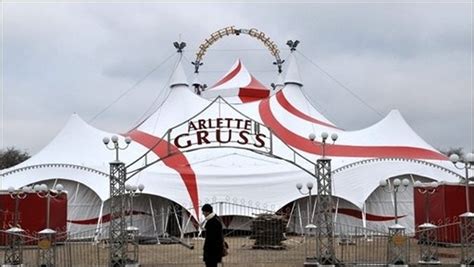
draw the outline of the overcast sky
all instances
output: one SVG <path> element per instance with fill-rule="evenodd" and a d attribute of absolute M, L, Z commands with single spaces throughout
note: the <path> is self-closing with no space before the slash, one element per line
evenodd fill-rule
<path fill-rule="evenodd" d="M 238 28 L 257 28 L 272 38 L 280 47 L 282 59 L 290 54 L 285 44 L 288 39 L 300 39 L 297 56 L 306 93 L 315 107 L 335 124 L 347 130 L 357 130 L 374 124 L 393 109 L 398 109 L 413 129 L 435 148 L 462 147 L 466 150 L 472 150 L 474 139 L 473 135 L 472 28 L 472 2 L 456 3 L 432 3 L 326 4 L 322 3 L 286 4 L 169 4 L 149 3 L 137 4 L 115 3 L 6 3 L 2 4 L 3 48 L 2 74 L 1 147 L 14 146 L 34 154 L 47 145 L 62 128 L 74 112 L 97 128 L 112 132 L 126 132 L 146 113 L 159 105 L 166 94 L 166 84 L 177 57 L 172 42 L 180 39 L 186 42 L 186 63 L 193 60 L 197 47 L 211 33 L 226 26 L 234 25 Z M 201 68 L 203 82 L 211 84 L 229 69 L 236 58 L 240 58 L 251 72 L 266 85 L 273 83 L 276 73 L 272 57 L 260 43 L 246 36 L 233 36 L 219 41 L 208 53 Z M 124 97 L 117 101 L 109 109 L 103 110 L 125 92 Z M 185 64 L 191 81 L 192 64 Z M 318 69 L 310 60 L 324 70 Z M 159 68 L 147 76 L 154 69 Z"/>

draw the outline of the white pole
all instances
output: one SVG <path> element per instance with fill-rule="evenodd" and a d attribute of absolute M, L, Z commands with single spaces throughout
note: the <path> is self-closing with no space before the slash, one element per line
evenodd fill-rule
<path fill-rule="evenodd" d="M 160 244 L 159 237 L 156 224 L 156 220 L 153 206 L 150 195 L 148 198 L 149 202 L 150 209 L 152 217 L 153 225 L 153 227 L 157 242 L 157 244 Z"/>
<path fill-rule="evenodd" d="M 101 201 L 101 205 L 100 207 L 99 214 L 96 227 L 96 232 L 95 241 L 98 242 L 99 232 L 101 231 L 102 219 L 103 213 L 104 201 Z"/>
<path fill-rule="evenodd" d="M 295 208 L 296 202 L 297 201 L 293 202 L 292 208 L 291 208 L 288 221 L 286 227 L 287 228 L 289 227 L 291 220 L 291 219 Z M 295 229 L 296 231 L 296 228 Z"/>
<path fill-rule="evenodd" d="M 302 219 L 300 206 L 298 202 L 298 209 L 299 219 L 300 227 L 302 231 L 303 236 L 304 235 L 304 231 Z"/>

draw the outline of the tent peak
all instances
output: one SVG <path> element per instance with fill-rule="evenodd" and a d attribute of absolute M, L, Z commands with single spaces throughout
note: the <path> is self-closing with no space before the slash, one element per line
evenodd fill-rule
<path fill-rule="evenodd" d="M 170 80 L 170 88 L 172 88 L 180 85 L 187 86 L 189 85 L 187 79 L 186 75 L 185 75 L 183 66 L 182 65 L 182 57 L 180 54 L 180 57 L 175 69 Z"/>
<path fill-rule="evenodd" d="M 293 52 L 291 53 L 290 54 L 289 63 L 286 74 L 284 82 L 285 85 L 290 84 L 294 84 L 301 87 L 303 85 L 298 67 L 296 58 Z"/>

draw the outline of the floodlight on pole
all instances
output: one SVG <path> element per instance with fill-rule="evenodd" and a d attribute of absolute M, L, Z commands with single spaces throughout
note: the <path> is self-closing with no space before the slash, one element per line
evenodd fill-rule
<path fill-rule="evenodd" d="M 312 201 L 312 192 L 313 186 L 314 186 L 312 182 L 307 182 L 306 184 L 307 192 L 305 192 L 301 189 L 303 189 L 303 185 L 301 183 L 297 183 L 296 186 L 297 189 L 301 195 L 308 196 L 307 209 L 307 225 L 312 224 L 312 212 L 313 208 Z"/>
<path fill-rule="evenodd" d="M 143 184 L 135 185 L 130 184 L 126 184 L 125 186 L 126 194 L 128 195 L 129 199 L 129 204 L 130 210 L 129 214 L 130 218 L 130 225 L 128 226 L 133 226 L 133 212 L 134 210 L 133 199 L 143 192 L 143 191 L 145 187 Z M 138 189 L 138 193 L 137 191 Z"/>
<path fill-rule="evenodd" d="M 390 193 L 393 193 L 394 206 L 394 210 L 395 224 L 388 227 L 389 233 L 390 238 L 388 244 L 388 249 L 387 260 L 389 265 L 406 265 L 408 261 L 408 253 L 406 243 L 405 227 L 399 224 L 398 223 L 397 194 L 407 190 L 410 181 L 406 178 L 402 180 L 396 177 L 391 184 L 385 179 L 381 180 L 379 184 L 383 191 Z"/>
<path fill-rule="evenodd" d="M 395 224 L 398 224 L 398 218 L 397 197 L 397 193 L 401 193 L 401 192 L 405 191 L 410 183 L 410 181 L 406 178 L 402 180 L 401 180 L 397 178 L 393 180 L 392 185 L 386 180 L 382 179 L 379 184 L 384 191 L 389 193 L 393 193 L 394 205 L 395 220 Z"/>
<path fill-rule="evenodd" d="M 316 171 L 315 175 L 317 182 L 317 194 L 316 217 L 315 221 L 316 231 L 316 257 L 315 259 L 318 264 L 325 264 L 334 265 L 337 261 L 335 251 L 333 230 L 334 226 L 334 220 L 332 214 L 332 183 L 331 160 L 332 159 L 326 158 L 326 153 L 327 139 L 331 136 L 334 145 L 339 136 L 335 133 L 330 135 L 325 132 L 320 134 L 321 142 L 318 142 L 316 134 L 312 133 L 308 134 L 308 139 L 317 146 L 322 146 L 322 150 L 321 158 L 316 159 Z M 296 48 L 299 42 L 300 41 L 289 41 L 286 43 L 292 48 Z"/>
<path fill-rule="evenodd" d="M 23 266 L 23 235 L 25 231 L 21 228 L 18 222 L 19 202 L 27 197 L 27 194 L 31 191 L 30 187 L 24 187 L 17 190 L 13 187 L 9 187 L 8 192 L 11 198 L 15 200 L 14 221 L 12 226 L 6 232 L 8 235 L 8 245 L 5 250 L 4 259 L 5 264 L 9 266 Z"/>
<path fill-rule="evenodd" d="M 469 153 L 463 157 L 456 154 L 451 154 L 448 159 L 453 163 L 456 168 L 465 171 L 465 188 L 466 208 L 466 212 L 459 216 L 461 223 L 460 225 L 461 229 L 461 243 L 462 247 L 461 254 L 461 263 L 467 266 L 474 265 L 474 235 L 471 233 L 474 233 L 474 212 L 471 212 L 470 201 L 470 188 L 469 184 L 472 177 L 469 177 L 469 171 L 474 172 L 474 153 Z"/>
<path fill-rule="evenodd" d="M 131 143 L 131 139 L 127 137 L 124 140 L 125 145 L 120 145 L 118 136 L 114 135 L 110 138 L 106 137 L 103 138 L 103 142 L 107 149 L 115 151 L 115 161 L 110 162 L 110 173 L 109 177 L 110 195 L 110 216 L 109 239 L 110 248 L 109 251 L 109 267 L 125 266 L 128 259 L 127 256 L 127 239 L 125 215 L 125 194 L 126 192 L 125 183 L 127 179 L 126 174 L 126 168 L 124 163 L 119 160 L 119 150 L 124 150 L 128 148 Z M 109 145 L 111 140 L 113 145 Z"/>
<path fill-rule="evenodd" d="M 51 267 L 56 266 L 56 252 L 55 248 L 56 236 L 57 232 L 53 229 L 50 228 L 50 218 L 51 202 L 51 198 L 58 198 L 64 192 L 64 188 L 62 184 L 58 184 L 50 189 L 45 183 L 40 185 L 36 185 L 33 187 L 36 194 L 41 198 L 46 198 L 46 227 L 42 231 L 38 232 L 39 236 L 39 253 L 40 266 Z"/>
<path fill-rule="evenodd" d="M 438 257 L 436 225 L 431 223 L 429 218 L 430 208 L 430 196 L 436 192 L 438 188 L 438 182 L 424 183 L 417 181 L 414 184 L 414 188 L 421 194 L 424 196 L 425 222 L 418 226 L 418 232 L 420 248 L 420 258 L 418 263 L 422 265 L 428 264 L 429 265 L 441 264 Z"/>

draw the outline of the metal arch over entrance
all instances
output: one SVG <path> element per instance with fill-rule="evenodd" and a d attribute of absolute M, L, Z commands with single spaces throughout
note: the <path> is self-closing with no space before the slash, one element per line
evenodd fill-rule
<path fill-rule="evenodd" d="M 169 129 L 162 138 L 157 138 L 158 141 L 151 146 L 147 152 L 126 166 L 127 172 L 127 180 L 134 176 L 145 169 L 159 162 L 181 154 L 206 149 L 226 148 L 241 149 L 285 161 L 299 168 L 315 178 L 317 178 L 317 164 L 304 156 L 288 145 L 283 141 L 269 128 L 263 124 L 249 117 L 238 110 L 220 96 L 213 100 L 210 104 L 201 111 L 184 122 Z M 221 110 L 222 105 L 224 105 L 232 110 L 234 114 L 228 117 L 208 119 L 196 119 L 203 115 L 207 112 L 213 113 L 214 109 Z M 166 146 L 165 153 L 159 156 L 159 158 L 148 163 L 146 159 L 158 146 Z"/>
<path fill-rule="evenodd" d="M 272 64 L 277 65 L 279 74 L 282 72 L 282 65 L 285 60 L 281 60 L 278 47 L 271 39 L 262 32 L 257 29 L 253 28 L 249 29 L 236 29 L 234 25 L 220 29 L 213 33 L 199 46 L 199 50 L 196 54 L 196 58 L 194 62 L 192 62 L 195 68 L 195 73 L 199 73 L 199 67 L 203 64 L 202 62 L 203 58 L 206 53 L 208 48 L 216 42 L 226 36 L 233 35 L 239 36 L 241 34 L 246 34 L 262 42 L 265 46 L 275 58 L 275 62 Z"/>

